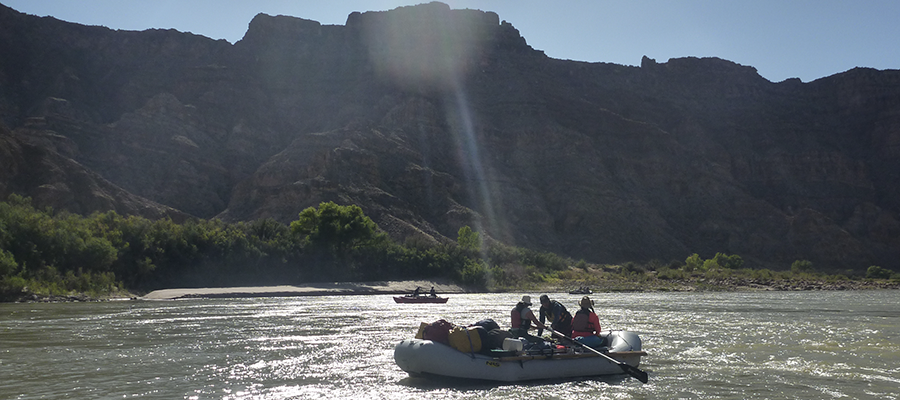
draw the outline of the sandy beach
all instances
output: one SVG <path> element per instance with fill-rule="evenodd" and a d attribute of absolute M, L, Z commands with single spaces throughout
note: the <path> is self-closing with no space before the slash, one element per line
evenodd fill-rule
<path fill-rule="evenodd" d="M 354 282 L 312 283 L 295 286 L 282 285 L 278 286 L 240 287 L 210 288 L 183 288 L 165 289 L 153 291 L 139 298 L 146 300 L 169 300 L 189 298 L 232 298 L 265 297 L 308 296 L 339 295 L 377 294 L 407 294 L 413 292 L 419 286 L 426 294 L 433 286 L 438 294 L 459 293 L 465 293 L 469 291 L 457 285 L 430 281 L 376 281 L 374 282 Z"/>

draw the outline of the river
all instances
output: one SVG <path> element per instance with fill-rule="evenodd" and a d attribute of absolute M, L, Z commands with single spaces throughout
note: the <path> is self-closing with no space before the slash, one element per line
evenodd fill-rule
<path fill-rule="evenodd" d="M 641 335 L 646 356 L 639 367 L 649 373 L 650 381 L 644 385 L 627 375 L 523 384 L 438 382 L 408 376 L 393 363 L 393 346 L 402 338 L 414 336 L 419 323 L 443 319 L 463 325 L 490 317 L 507 327 L 509 311 L 522 294 L 537 298 L 541 293 L 452 295 L 448 304 L 395 304 L 389 295 L 376 295 L 36 304 L 0 304 L 0 399 L 307 399 L 709 399 L 829 399 L 898 399 L 900 391 L 900 290 L 877 291 L 690 293 L 605 293 L 593 295 L 603 328 L 635 331 Z M 580 295 L 550 295 L 573 310 Z"/>

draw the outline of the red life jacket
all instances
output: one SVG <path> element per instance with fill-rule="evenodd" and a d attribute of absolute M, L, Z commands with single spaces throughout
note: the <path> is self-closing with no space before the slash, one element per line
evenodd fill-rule
<path fill-rule="evenodd" d="M 522 313 L 526 306 L 523 302 L 519 302 L 516 306 L 511 312 L 511 328 L 519 328 L 527 330 L 529 329 L 531 324 L 531 320 L 527 318 L 522 318 Z"/>
<path fill-rule="evenodd" d="M 595 324 L 590 317 L 592 313 L 590 310 L 581 308 L 572 319 L 572 335 L 577 336 L 584 336 L 581 334 L 577 334 L 573 332 L 583 332 L 581 333 L 590 332 L 600 332 L 600 326 Z"/>

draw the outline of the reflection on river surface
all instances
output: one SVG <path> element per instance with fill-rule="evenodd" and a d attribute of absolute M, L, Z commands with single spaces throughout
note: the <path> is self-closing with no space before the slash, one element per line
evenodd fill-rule
<path fill-rule="evenodd" d="M 638 331 L 648 354 L 640 367 L 651 375 L 649 385 L 623 376 L 521 384 L 438 382 L 409 377 L 393 364 L 393 347 L 401 338 L 413 336 L 419 324 L 442 318 L 463 325 L 490 317 L 507 327 L 510 310 L 522 294 L 535 298 L 541 293 L 478 294 L 452 295 L 448 304 L 397 304 L 387 295 L 44 304 L 0 304 L 0 399 L 65 398 L 195 398 L 246 399 L 331 398 L 400 399 L 422 398 L 561 399 L 743 398 L 797 399 L 850 398 L 897 399 L 900 387 L 900 290 L 843 292 L 648 293 L 592 294 L 603 328 Z M 579 295 L 550 294 L 574 311 Z"/>

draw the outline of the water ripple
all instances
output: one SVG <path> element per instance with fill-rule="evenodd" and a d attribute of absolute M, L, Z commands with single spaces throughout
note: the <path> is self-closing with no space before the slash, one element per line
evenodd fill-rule
<path fill-rule="evenodd" d="M 522 293 L 457 295 L 444 305 L 397 305 L 387 296 L 352 296 L 152 302 L 121 302 L 94 304 L 0 304 L 0 398 L 45 398 L 344 399 L 540 399 L 759 398 L 780 399 L 865 398 L 898 399 L 900 347 L 899 291 L 862 292 L 754 293 L 642 293 L 593 295 L 604 328 L 638 331 L 649 354 L 640 367 L 651 375 L 647 386 L 625 376 L 516 384 L 494 383 L 449 383 L 409 377 L 393 364 L 393 346 L 402 338 L 412 336 L 420 323 L 442 319 L 468 325 L 489 316 L 506 326 L 509 312 Z M 552 294 L 572 310 L 581 296 Z"/>

